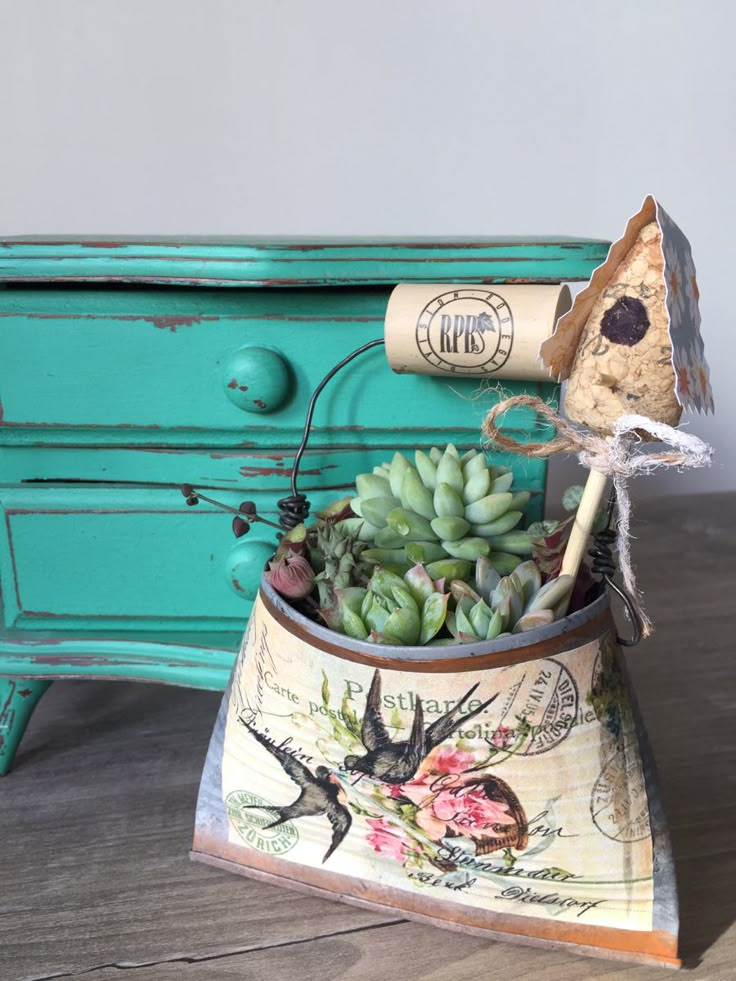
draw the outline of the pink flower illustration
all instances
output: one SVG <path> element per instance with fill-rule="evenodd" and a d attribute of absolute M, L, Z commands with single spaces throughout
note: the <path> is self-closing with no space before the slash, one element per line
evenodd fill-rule
<path fill-rule="evenodd" d="M 402 785 L 402 791 L 418 808 L 415 821 L 434 841 L 452 833 L 468 838 L 477 837 L 485 833 L 492 833 L 501 827 L 515 824 L 515 820 L 509 814 L 504 806 L 488 797 L 482 784 L 475 779 L 447 776 L 426 775 Z"/>
<path fill-rule="evenodd" d="M 500 724 L 496 730 L 495 730 L 491 739 L 491 743 L 497 748 L 501 749 L 505 749 L 512 745 L 516 737 L 515 731 L 509 727 Z"/>
<path fill-rule="evenodd" d="M 450 745 L 437 747 L 433 752 L 428 755 L 421 765 L 420 772 L 438 774 L 457 774 L 465 771 L 474 765 L 475 759 L 472 753 Z"/>
<path fill-rule="evenodd" d="M 368 818 L 367 822 L 373 830 L 365 837 L 377 853 L 400 861 L 404 860 L 406 853 L 409 849 L 409 841 L 400 830 L 389 824 L 383 818 L 377 819 Z"/>

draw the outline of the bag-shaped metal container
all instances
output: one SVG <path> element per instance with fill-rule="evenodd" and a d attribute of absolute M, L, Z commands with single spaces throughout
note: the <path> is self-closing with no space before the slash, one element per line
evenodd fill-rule
<path fill-rule="evenodd" d="M 214 730 L 201 784 L 192 857 L 243 874 L 385 912 L 493 938 L 565 947 L 589 954 L 677 966 L 678 912 L 673 866 L 647 740 L 616 639 L 607 597 L 544 629 L 493 641 L 446 647 L 386 647 L 353 640 L 319 626 L 296 612 L 263 582 Z"/>

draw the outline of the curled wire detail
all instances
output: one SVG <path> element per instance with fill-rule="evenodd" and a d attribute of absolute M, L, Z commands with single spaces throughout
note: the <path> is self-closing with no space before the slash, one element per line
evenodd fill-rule
<path fill-rule="evenodd" d="M 285 530 L 290 530 L 307 520 L 310 510 L 310 504 L 305 495 L 300 493 L 297 493 L 278 500 L 278 507 L 280 512 L 279 523 Z"/>
<path fill-rule="evenodd" d="M 616 503 L 615 492 L 611 492 L 607 509 L 607 525 L 593 536 L 593 544 L 588 553 L 592 559 L 591 567 L 593 573 L 602 577 L 608 588 L 620 598 L 624 606 L 632 626 L 632 637 L 624 638 L 617 631 L 617 640 L 620 645 L 626 647 L 632 647 L 638 644 L 642 637 L 643 626 L 638 611 L 629 594 L 616 583 L 613 578 L 616 571 L 616 566 L 613 555 L 613 545 L 617 536 L 611 525 Z"/>
<path fill-rule="evenodd" d="M 608 526 L 593 536 L 593 544 L 588 553 L 592 559 L 591 568 L 593 573 L 602 577 L 612 577 L 615 573 L 616 567 L 613 555 L 613 544 L 616 539 L 616 533 Z"/>

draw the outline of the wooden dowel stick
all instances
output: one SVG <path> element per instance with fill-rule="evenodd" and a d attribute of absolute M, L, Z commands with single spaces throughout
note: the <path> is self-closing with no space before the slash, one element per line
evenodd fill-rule
<path fill-rule="evenodd" d="M 575 580 L 584 557 L 591 532 L 606 489 L 608 478 L 607 474 L 594 470 L 590 470 L 575 517 L 569 540 L 563 558 L 560 575 L 570 575 Z"/>

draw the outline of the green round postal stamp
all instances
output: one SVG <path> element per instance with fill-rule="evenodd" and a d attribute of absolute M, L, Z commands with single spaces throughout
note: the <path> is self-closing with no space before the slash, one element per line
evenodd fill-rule
<path fill-rule="evenodd" d="M 233 791 L 226 797 L 226 806 L 229 819 L 241 838 L 250 846 L 266 854 L 281 855 L 289 851 L 298 842 L 299 832 L 290 820 L 273 827 L 269 827 L 277 818 L 272 804 L 264 799 L 246 791 Z"/>

